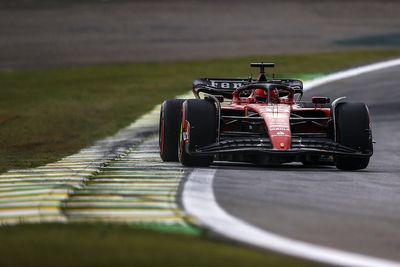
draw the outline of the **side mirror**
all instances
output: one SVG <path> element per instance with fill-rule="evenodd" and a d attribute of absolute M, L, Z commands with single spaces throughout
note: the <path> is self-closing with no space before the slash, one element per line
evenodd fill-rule
<path fill-rule="evenodd" d="M 317 105 L 318 104 L 325 104 L 330 103 L 330 98 L 326 97 L 313 96 L 312 99 L 312 103 Z"/>

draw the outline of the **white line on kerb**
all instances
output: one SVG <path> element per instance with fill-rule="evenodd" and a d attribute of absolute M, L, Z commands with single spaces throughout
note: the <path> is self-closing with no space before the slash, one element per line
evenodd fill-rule
<path fill-rule="evenodd" d="M 229 214 L 219 206 L 214 195 L 213 186 L 216 170 L 209 168 L 194 169 L 189 176 L 184 186 L 182 197 L 183 205 L 187 213 L 199 221 L 200 224 L 209 229 L 232 239 L 240 241 L 248 244 L 298 257 L 334 265 L 357 267 L 400 267 L 400 263 L 396 262 L 364 255 L 339 250 L 296 240 L 291 239 L 259 228 Z M 400 59 L 396 59 L 388 61 L 369 65 L 336 73 L 308 82 L 304 84 L 304 90 L 308 90 L 317 86 L 334 81 L 356 76 L 365 73 L 400 65 Z"/>

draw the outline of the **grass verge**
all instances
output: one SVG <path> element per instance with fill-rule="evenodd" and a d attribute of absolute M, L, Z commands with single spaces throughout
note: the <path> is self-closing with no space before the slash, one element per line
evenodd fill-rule
<path fill-rule="evenodd" d="M 249 57 L 234 59 L 156 64 L 140 64 L 84 67 L 68 69 L 0 72 L 0 172 L 13 168 L 22 168 L 35 166 L 56 160 L 89 145 L 97 139 L 110 135 L 125 126 L 163 100 L 184 92 L 190 89 L 192 79 L 203 76 L 245 76 L 250 73 L 248 63 L 254 61 L 273 61 L 277 63 L 276 73 L 286 77 L 296 77 L 307 73 L 322 74 L 387 58 L 400 56 L 400 49 L 389 51 L 370 51 L 329 54 Z M 21 225 L 9 227 L 0 227 L 0 266 L 194 266 L 317 266 L 310 263 L 271 253 L 256 251 L 223 242 L 213 242 L 205 238 L 198 238 L 194 236 L 155 232 L 125 225 L 79 224 L 62 225 L 58 224 L 44 224 L 40 225 Z"/>
<path fill-rule="evenodd" d="M 258 71 L 249 69 L 248 64 L 253 61 L 272 61 L 277 63 L 276 73 L 281 77 L 294 77 L 307 73 L 326 73 L 353 66 L 388 58 L 400 56 L 400 50 L 376 51 L 371 51 L 275 56 L 257 56 L 231 59 L 170 63 L 148 64 L 109 65 L 50 70 L 16 71 L 0 72 L 0 173 L 12 168 L 23 168 L 32 167 L 55 161 L 93 143 L 97 139 L 111 135 L 163 100 L 190 90 L 192 80 L 197 77 L 208 76 L 247 76 L 252 71 L 256 77 Z"/>
<path fill-rule="evenodd" d="M 23 225 L 0 228 L 0 266 L 39 266 L 43 267 L 50 266 L 66 267 L 95 266 L 116 266 L 120 267 L 127 266 L 161 266 L 165 267 L 188 266 L 192 267 L 201 266 L 278 266 L 297 267 L 316 266 L 318 265 L 280 255 L 252 250 L 234 245 L 221 241 L 216 242 L 187 235 L 168 234 L 142 230 L 127 225 L 79 224 L 62 225 L 58 224 L 42 224 L 40 225 Z"/>

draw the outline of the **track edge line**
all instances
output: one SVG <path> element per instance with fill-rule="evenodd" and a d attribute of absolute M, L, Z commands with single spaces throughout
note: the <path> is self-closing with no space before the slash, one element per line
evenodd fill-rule
<path fill-rule="evenodd" d="M 213 182 L 215 177 L 216 169 L 196 168 L 189 175 L 183 187 L 182 198 L 183 207 L 188 214 L 196 219 L 200 225 L 226 237 L 243 243 L 293 256 L 324 263 L 342 266 L 365 267 L 372 267 L 376 266 L 385 267 L 400 267 L 400 262 L 344 251 L 288 238 L 259 228 L 248 223 L 229 214 L 219 206 L 214 195 Z M 304 90 L 309 90 L 318 86 L 332 82 L 360 75 L 366 73 L 400 65 L 400 58 L 398 58 L 353 68 L 327 75 L 304 83 Z"/>

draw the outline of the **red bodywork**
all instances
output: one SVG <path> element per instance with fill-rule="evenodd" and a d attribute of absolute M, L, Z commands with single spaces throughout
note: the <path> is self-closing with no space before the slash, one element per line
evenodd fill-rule
<path fill-rule="evenodd" d="M 294 102 L 292 94 L 284 98 L 279 99 L 279 103 L 256 103 L 256 100 L 252 97 L 240 97 L 234 94 L 232 101 L 228 106 L 222 108 L 222 114 L 229 110 L 238 112 L 242 111 L 244 117 L 250 112 L 258 113 L 264 120 L 264 126 L 267 131 L 274 150 L 283 150 L 283 151 L 291 149 L 291 144 L 292 136 L 290 118 L 292 113 L 302 115 L 310 115 L 329 118 L 331 117 L 331 108 L 324 108 L 316 103 L 314 108 L 303 108 Z M 300 127 L 296 127 L 296 131 L 305 132 L 324 133 L 325 130 L 320 127 L 313 127 L 310 125 Z M 222 129 L 222 132 L 230 129 Z"/>
<path fill-rule="evenodd" d="M 361 151 L 351 147 L 344 146 L 337 141 L 334 106 L 327 97 L 313 97 L 311 102 L 299 102 L 303 93 L 303 85 L 300 80 L 290 79 L 274 79 L 268 80 L 261 74 L 258 80 L 210 78 L 200 79 L 193 82 L 193 92 L 197 99 L 203 98 L 198 94 L 203 93 L 204 100 L 215 104 L 217 123 L 216 142 L 205 145 L 189 145 L 190 139 L 190 130 L 184 117 L 182 123 L 182 139 L 186 153 L 192 156 L 215 156 L 217 160 L 253 162 L 259 164 L 279 164 L 289 162 L 308 162 L 326 164 L 333 164 L 337 155 L 344 156 L 361 157 L 370 156 L 371 151 Z"/>
<path fill-rule="evenodd" d="M 181 117 L 179 131 L 179 147 L 178 151 L 179 161 L 186 166 L 209 166 L 214 160 L 255 163 L 261 165 L 276 165 L 292 162 L 300 162 L 307 165 L 336 165 L 338 169 L 351 170 L 362 169 L 366 167 L 373 152 L 369 115 L 366 105 L 362 103 L 350 103 L 343 101 L 344 97 L 339 98 L 331 103 L 328 97 L 313 97 L 311 102 L 300 101 L 303 94 L 303 82 L 297 79 L 267 79 L 263 68 L 274 67 L 274 63 L 251 63 L 251 67 L 260 67 L 260 77 L 256 80 L 251 78 L 201 78 L 193 81 L 193 93 L 197 99 L 183 100 L 181 108 Z M 164 138 L 164 132 L 160 131 L 160 141 L 162 146 Z M 171 139 L 171 150 L 173 152 L 175 140 Z M 170 110 L 178 109 L 170 103 Z M 360 122 L 353 125 L 352 121 Z M 171 127 L 172 131 L 177 127 Z M 160 126 L 164 127 L 163 121 Z"/>

